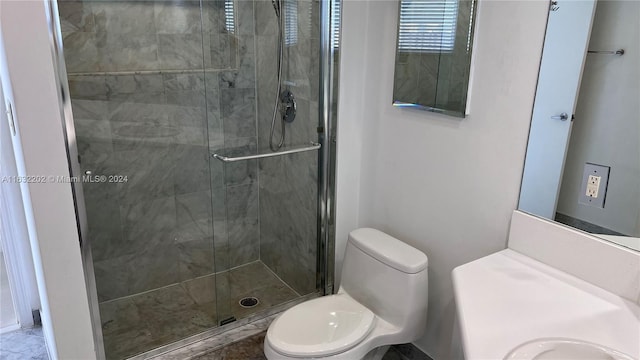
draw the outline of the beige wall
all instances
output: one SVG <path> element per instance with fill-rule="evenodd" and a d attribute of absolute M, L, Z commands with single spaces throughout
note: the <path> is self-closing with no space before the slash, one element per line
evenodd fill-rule
<path fill-rule="evenodd" d="M 343 4 L 342 53 L 338 123 L 336 272 L 339 276 L 347 232 L 357 227 L 372 226 L 385 231 L 422 250 L 429 256 L 430 286 L 428 325 L 424 336 L 414 343 L 435 359 L 448 359 L 455 311 L 450 273 L 454 267 L 505 248 L 511 212 L 516 208 L 549 2 L 541 1 L 508 1 L 486 0 L 479 2 L 471 85 L 469 117 L 461 119 L 425 112 L 391 107 L 397 14 L 397 1 L 347 1 Z"/>

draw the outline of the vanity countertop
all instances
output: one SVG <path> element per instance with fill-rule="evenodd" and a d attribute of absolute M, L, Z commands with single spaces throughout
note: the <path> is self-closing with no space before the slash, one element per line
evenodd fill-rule
<path fill-rule="evenodd" d="M 640 359 L 640 308 L 637 304 L 573 276 L 509 249 L 507 249 L 455 268 L 453 272 L 454 289 L 459 325 L 466 359 L 502 359 L 514 348 L 525 342 L 539 338 L 557 337 L 578 339 L 606 346 Z"/>

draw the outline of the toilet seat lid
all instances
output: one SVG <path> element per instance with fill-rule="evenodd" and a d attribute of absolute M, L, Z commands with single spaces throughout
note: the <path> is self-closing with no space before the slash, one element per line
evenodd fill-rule
<path fill-rule="evenodd" d="M 352 348 L 360 342 L 370 333 L 374 326 L 375 315 L 367 308 L 346 294 L 338 294 L 319 298 L 299 304 L 286 311 L 274 321 L 269 327 L 266 338 L 273 349 L 285 355 L 296 357 L 328 356 Z"/>

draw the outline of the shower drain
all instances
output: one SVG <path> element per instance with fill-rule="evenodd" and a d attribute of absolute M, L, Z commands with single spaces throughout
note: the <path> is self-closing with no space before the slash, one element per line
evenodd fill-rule
<path fill-rule="evenodd" d="M 246 298 L 242 298 L 239 302 L 240 305 L 245 308 L 251 308 L 257 305 L 259 302 L 258 298 L 254 297 L 244 297 Z"/>

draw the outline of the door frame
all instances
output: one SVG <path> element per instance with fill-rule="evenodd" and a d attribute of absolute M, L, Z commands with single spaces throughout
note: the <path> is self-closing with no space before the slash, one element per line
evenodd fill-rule
<path fill-rule="evenodd" d="M 567 0 L 550 4 L 549 13 L 533 108 L 518 205 L 518 209 L 554 221 L 560 190 L 575 111 L 594 18 L 597 0 Z M 567 17 L 571 18 L 572 22 L 566 21 Z M 557 33 L 562 26 L 562 34 Z M 556 75 L 563 70 L 561 77 Z"/>
<path fill-rule="evenodd" d="M 71 176 L 81 176 L 81 170 L 74 123 L 66 65 L 64 59 L 62 33 L 58 8 L 58 0 L 45 1 L 45 8 L 49 31 L 49 37 L 54 66 L 54 77 L 58 82 L 58 98 L 62 121 L 63 134 L 66 145 L 68 166 Z M 88 235 L 88 223 L 82 185 L 82 181 L 71 182 L 72 193 L 76 216 L 76 221 L 80 243 L 80 248 L 86 288 L 89 302 L 89 308 L 96 354 L 99 360 L 106 359 L 96 283 L 89 236 Z"/>
<path fill-rule="evenodd" d="M 28 233 L 27 222 L 23 204 L 24 199 L 19 184 L 15 182 L 5 182 L 0 187 L 0 238 L 10 290 L 17 322 L 13 325 L 0 329 L 0 333 L 34 326 L 33 310 L 40 310 L 40 301 Z M 8 87 L 9 82 L 6 75 L 0 75 L 0 100 L 2 139 L 2 149 L 0 177 L 18 177 L 17 160 L 12 139 L 13 134 L 9 123 L 13 121 L 12 110 L 13 106 Z M 4 73 L 4 65 L 0 71 Z"/>

